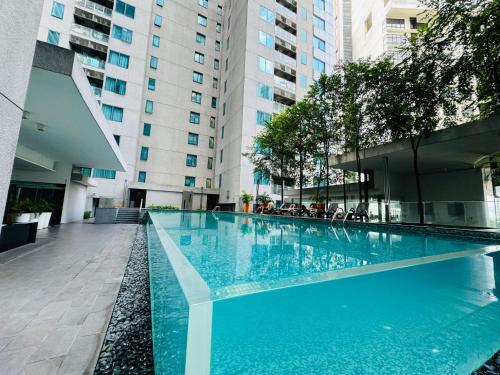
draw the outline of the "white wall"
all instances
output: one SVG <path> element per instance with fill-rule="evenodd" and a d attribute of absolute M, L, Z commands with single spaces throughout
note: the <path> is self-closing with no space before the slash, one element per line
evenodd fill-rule
<path fill-rule="evenodd" d="M 87 187 L 83 185 L 77 183 L 71 182 L 67 190 L 67 194 L 65 196 L 65 202 L 67 202 L 66 208 L 63 212 L 61 223 L 65 223 L 84 220 L 82 219 L 84 214 L 86 201 L 87 191 Z"/>

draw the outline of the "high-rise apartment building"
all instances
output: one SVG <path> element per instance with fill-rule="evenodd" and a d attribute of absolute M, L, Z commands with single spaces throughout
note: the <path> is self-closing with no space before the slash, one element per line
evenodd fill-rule
<path fill-rule="evenodd" d="M 352 7 L 351 11 L 352 23 L 352 59 L 369 58 L 375 59 L 385 55 L 391 56 L 397 60 L 401 58 L 401 54 L 398 50 L 398 46 L 402 44 L 410 34 L 416 32 L 422 23 L 425 22 L 424 8 L 420 5 L 418 0 L 351 0 Z"/>
<path fill-rule="evenodd" d="M 90 192 L 89 203 L 108 206 L 166 204 L 195 209 L 224 203 L 238 208 L 241 189 L 256 193 L 256 184 L 263 191 L 273 192 L 270 179 L 258 173 L 242 154 L 250 148 L 253 136 L 263 127 L 272 114 L 301 99 L 315 78 L 332 69 L 334 50 L 333 0 L 265 0 L 247 1 L 225 0 L 45 0 L 39 35 L 39 39 L 73 50 L 77 53 L 128 165 L 127 173 L 104 170 L 84 171 L 99 179 L 99 186 Z"/>

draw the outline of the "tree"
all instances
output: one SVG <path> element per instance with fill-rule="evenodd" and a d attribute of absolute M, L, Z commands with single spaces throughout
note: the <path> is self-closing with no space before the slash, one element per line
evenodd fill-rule
<path fill-rule="evenodd" d="M 317 144 L 317 158 L 324 164 L 324 168 L 320 168 L 320 177 L 318 183 L 317 195 L 319 195 L 319 188 L 323 171 L 325 173 L 326 191 L 326 207 L 328 207 L 329 201 L 329 186 L 332 181 L 330 171 L 330 158 L 335 152 L 335 148 L 340 142 L 342 89 L 341 80 L 341 75 L 337 72 L 329 76 L 323 74 L 310 88 L 306 98 L 307 101 L 313 104 L 315 124 L 315 130 L 312 134 L 313 138 L 313 142 Z"/>
<path fill-rule="evenodd" d="M 446 0 L 422 0 L 423 4 L 432 10 L 428 26 L 424 29 L 417 41 L 419 46 L 438 53 L 445 52 L 453 56 L 442 69 L 442 76 L 446 83 L 454 83 L 463 100 L 472 101 L 477 98 L 481 117 L 486 117 L 500 112 L 500 0 L 480 0 L 468 1 Z"/>

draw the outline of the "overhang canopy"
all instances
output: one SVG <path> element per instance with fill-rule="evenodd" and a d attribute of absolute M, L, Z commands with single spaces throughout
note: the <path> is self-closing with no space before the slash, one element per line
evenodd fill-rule
<path fill-rule="evenodd" d="M 92 91 L 86 76 L 73 51 L 38 41 L 36 47 L 25 105 L 25 111 L 20 132 L 15 164 L 19 166 L 33 166 L 50 170 L 55 162 L 70 163 L 77 166 L 125 171 L 126 164 Z"/>
<path fill-rule="evenodd" d="M 473 122 L 437 131 L 423 140 L 418 152 L 419 169 L 422 174 L 427 174 L 475 168 L 489 160 L 489 156 L 497 154 L 500 150 L 500 117 L 493 117 L 488 119 Z M 389 168 L 392 173 L 403 175 L 413 175 L 413 154 L 409 140 L 402 140 L 362 150 L 360 154 L 362 170 L 384 170 L 383 157 L 389 158 Z M 349 153 L 332 157 L 330 165 L 334 168 L 353 171 L 357 170 L 355 153 Z"/>

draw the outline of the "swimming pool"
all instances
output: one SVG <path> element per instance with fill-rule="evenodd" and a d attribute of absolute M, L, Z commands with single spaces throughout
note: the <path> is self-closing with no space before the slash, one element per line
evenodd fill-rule
<path fill-rule="evenodd" d="M 360 227 L 331 226 L 326 223 L 266 216 L 249 216 L 230 213 L 174 212 L 151 212 L 148 231 L 155 368 L 157 374 L 392 374 L 468 374 L 487 360 L 500 346 L 500 306 L 496 284 L 500 278 L 498 245 L 488 242 L 427 235 L 405 231 L 394 233 Z"/>

